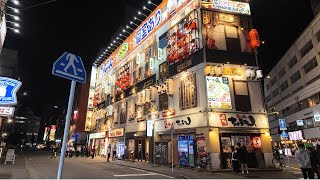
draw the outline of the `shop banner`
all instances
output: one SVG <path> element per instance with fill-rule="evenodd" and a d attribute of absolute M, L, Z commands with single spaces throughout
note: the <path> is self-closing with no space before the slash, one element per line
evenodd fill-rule
<path fill-rule="evenodd" d="M 206 79 L 207 88 L 208 102 L 208 108 L 215 108 L 228 109 L 232 109 L 231 99 L 229 85 L 228 78 L 224 77 L 215 77 L 207 76 Z"/>
<path fill-rule="evenodd" d="M 87 111 L 86 117 L 85 130 L 86 131 L 90 131 L 90 130 L 92 126 L 92 122 L 93 112 L 91 111 Z"/>
<path fill-rule="evenodd" d="M 50 141 L 54 141 L 55 139 L 56 125 L 51 125 L 50 133 L 49 140 Z"/>
<path fill-rule="evenodd" d="M 124 128 L 117 128 L 119 129 L 114 129 L 109 131 L 109 137 L 120 137 L 124 136 Z"/>
<path fill-rule="evenodd" d="M 248 128 L 246 127 L 257 128 L 269 128 L 267 117 L 265 115 L 255 114 L 251 114 L 231 113 L 214 113 L 209 112 L 209 125 L 215 127 L 238 127 L 243 128 L 241 127 Z"/>
<path fill-rule="evenodd" d="M 174 125 L 174 129 L 182 129 L 189 128 L 202 127 L 207 126 L 206 120 L 203 113 L 197 113 L 197 114 L 187 115 L 189 116 L 184 116 L 173 118 L 168 119 L 164 120 L 160 120 L 155 122 L 155 132 L 167 131 L 171 129 L 172 124 Z"/>
<path fill-rule="evenodd" d="M 152 137 L 153 135 L 153 130 L 154 120 L 148 120 L 147 123 L 147 135 L 148 137 Z"/>
<path fill-rule="evenodd" d="M 147 125 L 146 121 L 141 121 L 143 122 L 138 122 L 134 124 L 127 124 L 125 128 L 126 128 L 126 133 L 133 132 L 146 131 L 147 127 Z"/>

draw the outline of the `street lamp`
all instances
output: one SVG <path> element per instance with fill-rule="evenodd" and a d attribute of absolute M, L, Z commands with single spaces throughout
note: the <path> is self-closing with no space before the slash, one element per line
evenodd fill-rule
<path fill-rule="evenodd" d="M 11 23 L 16 27 L 20 27 L 19 23 L 14 22 L 6 20 L 8 21 L 5 22 Z"/>
<path fill-rule="evenodd" d="M 108 46 L 108 49 L 110 49 L 114 51 L 117 50 L 113 48 L 109 46 Z"/>
<path fill-rule="evenodd" d="M 141 15 L 145 16 L 147 19 L 147 15 L 146 15 L 142 13 L 140 12 L 142 11 L 138 11 L 138 14 Z"/>
<path fill-rule="evenodd" d="M 5 14 L 12 17 L 16 20 L 20 20 L 20 18 L 18 16 L 6 13 Z"/>
<path fill-rule="evenodd" d="M 7 28 L 12 30 L 16 33 L 20 33 L 20 30 L 15 28 L 7 27 Z"/>
<path fill-rule="evenodd" d="M 16 5 L 20 5 L 20 2 L 17 0 L 13 0 L 13 3 Z"/>
<path fill-rule="evenodd" d="M 137 26 L 137 27 L 140 26 L 134 23 L 135 22 L 130 21 L 130 24 L 133 24 Z"/>
<path fill-rule="evenodd" d="M 131 34 L 124 29 L 123 30 L 123 31 L 124 32 L 125 32 L 129 34 L 129 35 Z"/>
<path fill-rule="evenodd" d="M 115 48 L 119 47 L 117 46 L 112 43 L 110 43 L 110 46 L 117 47 Z"/>
<path fill-rule="evenodd" d="M 113 43 L 118 43 L 116 44 L 120 45 L 122 44 L 118 42 L 114 40 L 113 39 Z"/>
<path fill-rule="evenodd" d="M 134 19 L 139 21 L 142 22 L 144 22 L 142 20 L 136 17 L 134 17 Z"/>
<path fill-rule="evenodd" d="M 126 38 L 128 37 L 120 33 L 119 35 L 124 37 Z"/>
<path fill-rule="evenodd" d="M 117 37 L 115 38 L 119 40 L 126 41 L 124 39 Z"/>
<path fill-rule="evenodd" d="M 126 28 L 129 29 L 133 30 L 134 32 L 134 29 L 127 25 L 126 24 Z"/>
<path fill-rule="evenodd" d="M 20 13 L 19 9 L 11 7 L 12 6 L 5 6 L 8 8 L 12 10 L 14 11 L 12 12 L 18 13 L 16 14 Z"/>
<path fill-rule="evenodd" d="M 148 10 L 149 12 L 153 12 L 145 6 L 143 6 L 144 11 L 145 10 Z"/>
<path fill-rule="evenodd" d="M 152 4 L 153 5 L 156 7 L 158 6 L 152 2 L 149 0 L 148 0 L 148 4 Z"/>

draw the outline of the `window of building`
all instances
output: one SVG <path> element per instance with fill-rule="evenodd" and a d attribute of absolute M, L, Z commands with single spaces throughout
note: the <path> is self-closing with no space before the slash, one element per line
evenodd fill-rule
<path fill-rule="evenodd" d="M 279 93 L 278 87 L 277 89 L 276 89 L 272 92 L 272 96 L 273 98 L 277 96 Z"/>
<path fill-rule="evenodd" d="M 318 30 L 318 31 L 315 35 L 317 39 L 318 43 L 320 40 L 320 30 Z"/>
<path fill-rule="evenodd" d="M 266 97 L 266 102 L 269 102 L 271 99 L 271 94 Z"/>
<path fill-rule="evenodd" d="M 304 128 L 313 128 L 314 126 L 314 119 L 315 118 L 312 117 L 304 119 Z"/>
<path fill-rule="evenodd" d="M 236 110 L 238 111 L 247 112 L 251 111 L 251 102 L 248 90 L 248 86 L 247 82 L 242 82 L 234 81 L 235 95 L 235 100 Z"/>
<path fill-rule="evenodd" d="M 297 59 L 295 55 L 288 63 L 288 66 L 290 70 L 297 62 Z"/>
<path fill-rule="evenodd" d="M 270 84 L 266 84 L 266 89 L 269 90 L 270 88 Z"/>
<path fill-rule="evenodd" d="M 168 108 L 168 96 L 165 92 L 164 94 L 159 95 L 159 110 L 161 111 L 169 109 Z"/>
<path fill-rule="evenodd" d="M 285 67 L 284 67 L 279 71 L 278 75 L 279 79 L 283 77 L 285 75 L 286 71 Z"/>
<path fill-rule="evenodd" d="M 182 79 L 181 78 L 180 85 L 180 91 L 179 89 L 180 95 L 180 102 L 179 100 L 180 107 L 182 110 L 192 108 L 197 107 L 197 98 L 196 79 L 196 74 L 194 73 Z"/>
<path fill-rule="evenodd" d="M 169 77 L 169 66 L 167 62 L 165 62 L 159 65 L 159 79 L 163 79 Z"/>
<path fill-rule="evenodd" d="M 301 58 L 303 58 L 313 47 L 312 41 L 310 39 L 308 42 L 300 51 Z"/>
<path fill-rule="evenodd" d="M 293 91 L 292 90 L 292 94 L 294 94 L 303 89 L 303 86 L 301 86 Z"/>
<path fill-rule="evenodd" d="M 270 82 L 271 87 L 272 86 L 277 82 L 277 78 L 275 76 Z"/>
<path fill-rule="evenodd" d="M 127 115 L 127 103 L 125 102 L 121 104 L 120 115 L 120 124 L 122 124 L 126 123 Z"/>
<path fill-rule="evenodd" d="M 298 71 L 290 77 L 291 81 L 292 84 L 299 80 L 301 77 L 300 71 Z"/>
<path fill-rule="evenodd" d="M 287 89 L 288 87 L 288 81 L 285 81 L 285 82 L 281 84 L 280 89 L 281 87 L 281 91 L 283 91 Z"/>
<path fill-rule="evenodd" d="M 300 111 L 299 106 L 299 104 L 297 103 L 294 104 L 282 110 L 282 115 L 285 117 L 297 112 Z"/>
<path fill-rule="evenodd" d="M 315 56 L 314 58 L 304 65 L 303 68 L 305 72 L 305 74 L 306 74 L 316 67 L 318 66 L 317 60 Z"/>

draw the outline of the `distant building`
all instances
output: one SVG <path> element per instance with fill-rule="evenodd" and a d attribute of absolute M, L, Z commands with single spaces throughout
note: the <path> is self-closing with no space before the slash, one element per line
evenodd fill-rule
<path fill-rule="evenodd" d="M 265 101 L 269 112 L 269 118 L 270 132 L 275 146 L 280 142 L 284 144 L 293 146 L 298 140 L 303 140 L 319 138 L 320 136 L 320 120 L 318 117 L 320 113 L 320 58 L 319 54 L 320 50 L 320 14 L 319 12 L 279 61 L 266 77 L 264 80 Z M 285 119 L 287 124 L 287 132 L 289 135 L 289 141 L 280 138 L 279 122 L 279 119 Z"/>
<path fill-rule="evenodd" d="M 320 1 L 318 0 L 310 0 L 311 5 L 314 15 L 318 14 L 318 13 L 320 10 Z"/>
<path fill-rule="evenodd" d="M 18 78 L 18 51 L 4 48 L 5 49 L 2 49 L 0 56 L 0 76 L 8 77 L 16 79 Z"/>

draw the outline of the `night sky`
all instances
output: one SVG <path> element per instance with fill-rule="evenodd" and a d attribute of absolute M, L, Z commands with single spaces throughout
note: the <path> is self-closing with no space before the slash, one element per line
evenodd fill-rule
<path fill-rule="evenodd" d="M 81 56 L 89 76 L 92 64 L 102 50 L 110 43 L 110 39 L 119 33 L 122 28 L 132 20 L 138 10 L 142 10 L 142 6 L 146 4 L 147 0 L 97 0 L 93 1 L 61 0 L 32 8 L 27 8 L 34 5 L 46 1 L 44 0 L 30 0 L 28 1 L 21 1 L 23 10 L 21 15 L 22 35 L 17 35 L 8 30 L 5 42 L 5 47 L 19 50 L 19 74 L 23 85 L 20 91 L 26 90 L 29 94 L 26 104 L 32 107 L 35 113 L 40 115 L 43 104 L 60 105 L 67 102 L 70 88 L 70 81 L 51 75 L 52 65 L 55 60 L 65 51 L 67 51 Z M 259 31 L 260 39 L 267 42 L 259 48 L 259 62 L 266 75 L 308 24 L 312 20 L 313 16 L 311 8 L 308 0 L 250 0 L 254 27 Z M 158 4 L 161 0 L 153 1 Z M 150 4 L 149 9 L 153 8 Z"/>

